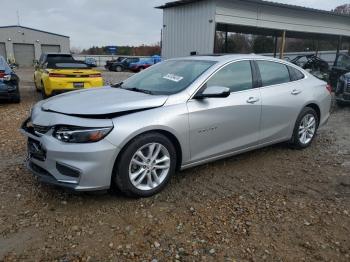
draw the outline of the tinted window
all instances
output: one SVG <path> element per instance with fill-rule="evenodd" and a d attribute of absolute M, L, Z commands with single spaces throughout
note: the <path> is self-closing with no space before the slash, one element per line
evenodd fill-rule
<path fill-rule="evenodd" d="M 263 86 L 267 86 L 280 84 L 290 82 L 290 77 L 289 72 L 286 66 L 282 64 L 274 62 L 264 61 L 257 61 L 258 66 L 259 68 Z"/>
<path fill-rule="evenodd" d="M 291 80 L 294 81 L 300 80 L 305 78 L 304 74 L 300 71 L 297 69 L 293 67 L 288 67 L 288 68 L 290 72 Z"/>
<path fill-rule="evenodd" d="M 230 88 L 231 92 L 236 92 L 251 89 L 253 85 L 252 86 L 253 81 L 252 76 L 251 66 L 249 61 L 244 61 L 242 62 L 238 62 L 228 65 L 219 71 L 207 82 L 207 86 L 221 86 Z"/>

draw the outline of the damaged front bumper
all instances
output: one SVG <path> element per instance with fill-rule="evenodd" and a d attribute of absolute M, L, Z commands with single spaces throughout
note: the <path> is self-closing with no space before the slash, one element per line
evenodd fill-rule
<path fill-rule="evenodd" d="M 38 177 L 41 182 L 68 188 L 77 191 L 91 191 L 104 190 L 110 188 L 114 164 L 116 158 L 120 150 L 105 139 L 93 144 L 72 144 L 61 142 L 52 136 L 53 128 L 33 125 L 29 117 L 21 126 L 21 132 L 28 137 L 28 145 L 27 166 L 34 175 Z"/>

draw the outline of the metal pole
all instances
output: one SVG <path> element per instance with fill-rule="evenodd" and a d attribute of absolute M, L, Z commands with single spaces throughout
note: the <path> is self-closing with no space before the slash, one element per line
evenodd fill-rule
<path fill-rule="evenodd" d="M 284 30 L 282 34 L 282 40 L 280 52 L 280 59 L 283 59 L 284 57 L 285 48 L 286 40 L 286 31 Z"/>
<path fill-rule="evenodd" d="M 278 42 L 278 36 L 276 35 L 274 39 L 274 58 L 278 57 L 277 56 Z"/>
<path fill-rule="evenodd" d="M 319 52 L 319 39 L 317 39 L 316 42 L 316 54 L 314 55 L 318 56 Z"/>

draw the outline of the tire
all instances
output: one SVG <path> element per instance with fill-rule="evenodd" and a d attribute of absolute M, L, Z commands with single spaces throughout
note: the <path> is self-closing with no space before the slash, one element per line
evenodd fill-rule
<path fill-rule="evenodd" d="M 122 72 L 123 70 L 124 69 L 120 66 L 116 66 L 115 71 L 118 72 Z"/>
<path fill-rule="evenodd" d="M 175 148 L 171 141 L 164 135 L 157 133 L 146 133 L 135 138 L 125 147 L 117 161 L 113 177 L 114 184 L 121 192 L 130 197 L 150 197 L 162 191 L 175 173 L 177 157 Z M 161 148 L 156 159 L 158 159 L 158 166 L 163 169 L 156 169 L 157 164 L 153 164 L 152 162 L 147 162 L 146 159 L 152 145 L 155 145 L 153 152 L 157 152 L 157 148 Z M 140 152 L 140 149 L 144 160 L 136 154 Z M 138 163 L 142 162 L 140 165 L 136 164 L 131 160 L 136 159 Z M 158 182 L 155 178 L 153 171 L 155 171 Z M 132 173 L 134 173 L 134 180 L 131 179 Z M 140 181 L 138 186 L 134 184 Z M 166 159 L 170 159 L 161 161 L 161 159 Z"/>
<path fill-rule="evenodd" d="M 48 97 L 48 96 L 45 91 L 45 87 L 43 82 L 41 82 L 42 87 L 41 90 L 42 97 L 43 99 L 47 99 Z"/>
<path fill-rule="evenodd" d="M 12 102 L 16 103 L 20 103 L 21 101 L 19 89 L 16 94 L 12 99 Z"/>
<path fill-rule="evenodd" d="M 34 83 L 36 92 L 40 92 L 41 91 L 38 87 L 36 83 L 35 76 L 34 77 Z"/>
<path fill-rule="evenodd" d="M 310 146 L 316 136 L 319 123 L 318 115 L 314 109 L 309 107 L 305 107 L 302 111 L 298 117 L 293 131 L 293 135 L 291 140 L 290 143 L 293 148 L 298 149 L 304 149 Z M 304 127 L 306 123 L 310 123 L 312 122 L 312 118 L 314 119 L 314 123 L 311 128 L 311 124 L 306 126 L 310 126 L 310 128 L 304 128 L 303 130 L 303 125 Z"/>

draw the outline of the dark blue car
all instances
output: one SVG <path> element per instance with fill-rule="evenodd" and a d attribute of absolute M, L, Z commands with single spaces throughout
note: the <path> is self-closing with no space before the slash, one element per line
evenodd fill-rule
<path fill-rule="evenodd" d="M 0 101 L 6 100 L 9 101 L 17 103 L 21 102 L 20 101 L 19 80 L 19 78 L 14 72 L 3 57 L 1 55 L 0 57 Z"/>

